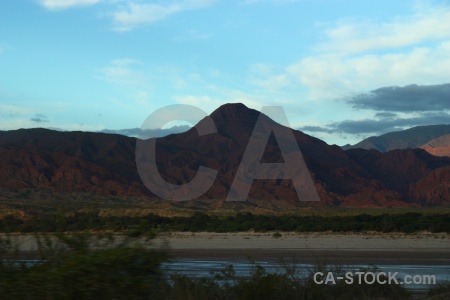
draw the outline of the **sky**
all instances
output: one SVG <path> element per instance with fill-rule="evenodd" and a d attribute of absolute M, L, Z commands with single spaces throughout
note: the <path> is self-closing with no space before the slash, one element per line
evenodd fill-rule
<path fill-rule="evenodd" d="M 125 132 L 129 129 L 138 128 L 153 111 L 170 104 L 189 104 L 197 106 L 210 113 L 223 104 L 239 102 L 258 110 L 265 106 L 281 105 L 286 113 L 291 126 L 332 144 L 353 144 L 367 137 L 421 125 L 450 124 L 450 0 L 413 1 L 409 0 L 236 0 L 1 0 L 0 5 L 0 130 L 40 127 L 65 130 L 100 131 L 105 129 Z"/>

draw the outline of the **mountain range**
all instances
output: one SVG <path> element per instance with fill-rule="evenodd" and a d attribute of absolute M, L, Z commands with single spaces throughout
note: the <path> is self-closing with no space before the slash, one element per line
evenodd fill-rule
<path fill-rule="evenodd" d="M 386 152 L 357 148 L 345 150 L 338 146 L 331 145 L 294 129 L 293 134 L 302 154 L 321 201 L 317 202 L 301 202 L 290 179 L 259 179 L 254 181 L 246 203 L 257 206 L 261 203 L 288 203 L 294 205 L 364 207 L 401 207 L 425 205 L 450 205 L 450 157 L 436 157 L 423 149 L 397 149 Z M 60 193 L 87 193 L 123 197 L 130 196 L 157 201 L 157 196 L 144 186 L 138 174 L 135 159 L 136 138 L 114 134 L 83 132 L 62 132 L 43 129 L 21 129 L 0 132 L 0 189 L 16 192 L 26 189 L 35 190 L 48 190 Z M 161 177 L 173 184 L 186 184 L 194 178 L 200 165 L 219 171 L 214 184 L 201 196 L 200 200 L 217 199 L 224 203 L 260 113 L 241 104 L 227 104 L 220 107 L 210 115 L 216 126 L 217 132 L 200 136 L 194 127 L 185 132 L 156 138 L 156 161 Z M 284 163 L 276 136 L 271 135 L 266 146 L 261 162 L 272 163 Z M 434 138 L 429 135 L 422 145 Z M 281 126 L 267 117 L 268 122 Z"/>
<path fill-rule="evenodd" d="M 419 126 L 400 131 L 392 132 L 377 136 L 373 136 L 363 140 L 355 145 L 346 145 L 342 147 L 344 150 L 357 148 L 368 149 L 375 149 L 384 152 L 398 149 L 417 148 L 422 148 L 428 151 L 430 149 L 437 147 L 447 147 L 450 145 L 446 139 L 440 139 L 442 136 L 450 134 L 450 125 L 446 125 L 435 125 Z M 440 153 L 450 156 L 450 151 L 444 153 L 444 149 L 440 149 Z M 436 152 L 431 151 L 434 155 Z"/>

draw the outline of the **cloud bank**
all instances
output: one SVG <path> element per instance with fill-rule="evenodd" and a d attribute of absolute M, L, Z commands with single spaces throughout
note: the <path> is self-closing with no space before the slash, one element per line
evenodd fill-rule
<path fill-rule="evenodd" d="M 368 93 L 361 94 L 345 99 L 346 102 L 354 108 L 359 110 L 363 109 L 376 111 L 374 118 L 358 120 L 346 120 L 329 124 L 325 126 L 305 126 L 298 129 L 310 132 L 348 134 L 381 134 L 406 128 L 423 125 L 440 124 L 450 124 L 450 84 L 430 85 L 416 85 L 414 84 L 402 87 L 385 87 L 374 90 Z"/>
<path fill-rule="evenodd" d="M 414 84 L 403 87 L 385 87 L 374 90 L 369 93 L 357 95 L 349 99 L 348 101 L 354 108 L 363 109 L 371 109 L 379 111 L 406 112 L 440 111 L 450 109 L 450 84 L 446 84 L 423 86 Z"/>

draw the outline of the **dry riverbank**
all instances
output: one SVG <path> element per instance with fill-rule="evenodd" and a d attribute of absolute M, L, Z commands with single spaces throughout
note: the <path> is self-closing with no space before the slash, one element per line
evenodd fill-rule
<path fill-rule="evenodd" d="M 173 257 L 186 257 L 210 259 L 255 259 L 274 260 L 282 258 L 313 263 L 319 259 L 325 259 L 349 263 L 419 264 L 434 265 L 450 265 L 450 235 L 442 233 L 436 234 L 424 233 L 412 234 L 390 233 L 386 234 L 378 233 L 350 233 L 346 234 L 326 233 L 282 233 L 278 236 L 272 232 L 264 233 L 242 232 L 237 233 L 185 232 L 162 233 L 155 239 L 145 243 L 151 247 L 167 249 Z M 36 241 L 32 235 L 12 235 L 13 241 L 27 257 L 35 257 L 37 248 Z"/>
<path fill-rule="evenodd" d="M 409 235 L 403 234 L 383 234 L 377 233 L 367 234 L 359 234 L 311 233 L 307 234 L 295 233 L 282 233 L 280 237 L 274 237 L 274 233 L 250 233 L 246 232 L 234 233 L 211 233 L 207 232 L 195 233 L 180 232 L 182 233 L 169 233 L 159 237 L 153 242 L 157 245 L 168 244 L 173 256 L 178 257 L 243 259 L 241 258 L 264 259 L 277 259 L 281 258 L 290 259 L 294 258 L 300 262 L 313 262 L 319 259 L 337 260 L 349 263 L 380 263 L 378 262 L 397 264 L 450 264 L 450 235 L 444 234 L 430 234 L 426 233 Z"/>

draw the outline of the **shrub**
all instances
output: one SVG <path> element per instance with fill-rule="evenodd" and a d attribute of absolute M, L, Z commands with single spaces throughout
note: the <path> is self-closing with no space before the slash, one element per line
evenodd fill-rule
<path fill-rule="evenodd" d="M 4 260 L 0 265 L 0 294 L 3 299 L 163 299 L 164 293 L 168 286 L 166 281 L 160 270 L 160 264 L 168 256 L 163 252 L 147 249 L 137 243 L 131 243 L 126 239 L 121 242 L 113 238 L 107 238 L 104 243 L 99 243 L 85 236 L 51 236 L 37 236 L 42 260 L 30 265 L 25 262 L 17 262 Z"/>
<path fill-rule="evenodd" d="M 278 232 L 274 232 L 276 233 L 273 233 L 272 237 L 275 238 L 281 238 L 282 236 L 282 234 Z"/>

